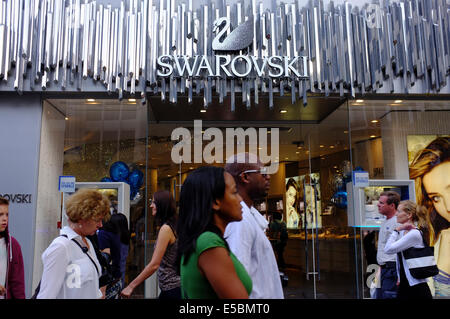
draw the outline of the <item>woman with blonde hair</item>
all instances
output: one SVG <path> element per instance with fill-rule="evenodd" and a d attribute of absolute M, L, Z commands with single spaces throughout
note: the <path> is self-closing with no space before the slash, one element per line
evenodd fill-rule
<path fill-rule="evenodd" d="M 415 180 L 417 202 L 426 207 L 429 215 L 428 224 L 430 245 L 434 247 L 436 261 L 439 269 L 439 274 L 433 278 L 433 284 L 435 296 L 440 297 L 450 297 L 450 137 L 439 137 L 434 140 L 428 145 L 415 157 L 410 166 L 410 178 Z"/>
<path fill-rule="evenodd" d="M 81 189 L 68 198 L 66 205 L 66 213 L 69 224 L 61 229 L 59 237 L 55 238 L 42 255 L 43 267 L 43 274 L 37 299 L 96 299 L 104 297 L 99 287 L 99 278 L 101 274 L 101 267 L 92 243 L 87 237 L 94 234 L 102 225 L 102 221 L 110 218 L 110 203 L 107 197 L 95 189 Z"/>
<path fill-rule="evenodd" d="M 408 265 L 405 261 L 403 252 L 412 247 L 417 248 L 425 248 L 424 241 L 428 245 L 426 238 L 421 232 L 426 231 L 428 223 L 428 214 L 425 208 L 409 200 L 405 201 L 401 201 L 398 207 L 397 217 L 397 221 L 400 225 L 393 231 L 385 246 L 384 251 L 387 254 L 397 254 L 396 264 L 398 281 L 398 291 L 397 298 L 402 299 L 431 299 L 432 296 L 426 279 L 418 279 L 412 276 Z"/>

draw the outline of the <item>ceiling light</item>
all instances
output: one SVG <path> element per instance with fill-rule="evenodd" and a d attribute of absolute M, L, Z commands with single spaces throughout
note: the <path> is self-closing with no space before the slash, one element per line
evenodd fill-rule
<path fill-rule="evenodd" d="M 324 145 L 320 145 L 320 148 L 324 148 Z"/>
<path fill-rule="evenodd" d="M 191 170 L 195 168 L 193 167 L 189 167 L 190 170 L 191 168 Z"/>
<path fill-rule="evenodd" d="M 206 111 L 207 110 L 203 109 L 199 111 L 202 113 L 206 113 Z"/>
<path fill-rule="evenodd" d="M 128 99 L 128 102 L 132 102 L 132 103 L 136 102 L 136 99 L 132 98 Z"/>
<path fill-rule="evenodd" d="M 375 138 L 377 136 L 375 135 L 371 135 L 370 138 Z"/>
<path fill-rule="evenodd" d="M 365 101 L 361 99 L 359 99 L 355 101 L 358 103 L 362 103 Z"/>
<path fill-rule="evenodd" d="M 89 98 L 91 99 L 87 99 L 87 102 L 95 102 L 95 99 Z"/>
<path fill-rule="evenodd" d="M 394 103 L 401 103 L 404 101 L 400 100 L 395 100 Z"/>
<path fill-rule="evenodd" d="M 281 111 L 280 109 L 280 113 L 287 113 L 287 110 L 282 109 Z"/>
<path fill-rule="evenodd" d="M 348 134 L 348 130 L 344 130 L 344 134 Z"/>
<path fill-rule="evenodd" d="M 376 120 L 372 120 L 371 123 L 378 123 L 380 121 Z"/>
<path fill-rule="evenodd" d="M 68 120 L 70 119 L 67 117 L 65 117 L 66 122 Z"/>
<path fill-rule="evenodd" d="M 301 153 L 297 151 L 296 154 L 300 154 Z"/>
<path fill-rule="evenodd" d="M 336 147 L 333 145 L 331 145 L 330 148 L 333 149 Z"/>
<path fill-rule="evenodd" d="M 288 160 L 290 158 L 287 157 L 284 159 Z"/>

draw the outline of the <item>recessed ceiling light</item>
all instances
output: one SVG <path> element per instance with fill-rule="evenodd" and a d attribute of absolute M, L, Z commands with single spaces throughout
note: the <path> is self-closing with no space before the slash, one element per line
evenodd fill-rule
<path fill-rule="evenodd" d="M 202 113 L 206 113 L 206 111 L 207 110 L 203 109 L 199 111 Z"/>
<path fill-rule="evenodd" d="M 324 148 L 324 145 L 320 145 L 320 148 Z"/>
<path fill-rule="evenodd" d="M 404 101 L 400 100 L 395 100 L 394 103 L 401 103 Z"/>
<path fill-rule="evenodd" d="M 297 154 L 301 153 L 297 151 L 296 154 Z"/>
<path fill-rule="evenodd" d="M 372 120 L 371 123 L 378 123 L 380 121 L 376 120 Z"/>
<path fill-rule="evenodd" d="M 365 101 L 362 99 L 357 99 L 356 102 L 358 103 L 362 103 Z"/>
<path fill-rule="evenodd" d="M 288 160 L 290 158 L 287 157 L 284 159 Z"/>
<path fill-rule="evenodd" d="M 333 145 L 331 145 L 330 148 L 333 149 L 336 147 Z"/>
<path fill-rule="evenodd" d="M 287 113 L 287 110 L 282 109 L 281 111 L 280 109 L 280 113 Z"/>
<path fill-rule="evenodd" d="M 136 102 L 136 99 L 132 98 L 128 99 L 128 102 L 132 102 L 132 103 Z"/>
<path fill-rule="evenodd" d="M 348 134 L 348 130 L 344 130 L 344 134 Z"/>
<path fill-rule="evenodd" d="M 375 138 L 377 136 L 375 135 L 371 135 L 370 138 Z"/>
<path fill-rule="evenodd" d="M 90 98 L 86 100 L 88 101 L 86 102 L 94 102 L 97 100 Z"/>
<path fill-rule="evenodd" d="M 195 168 L 193 167 L 189 167 L 190 170 L 191 168 L 191 170 Z"/>
<path fill-rule="evenodd" d="M 70 119 L 67 117 L 65 117 L 66 122 L 68 120 Z"/>

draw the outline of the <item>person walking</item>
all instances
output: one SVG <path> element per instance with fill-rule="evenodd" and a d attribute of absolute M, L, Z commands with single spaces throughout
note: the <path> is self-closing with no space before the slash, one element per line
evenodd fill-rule
<path fill-rule="evenodd" d="M 386 220 L 381 225 L 378 239 L 377 256 L 377 261 L 381 268 L 380 275 L 380 288 L 377 289 L 377 299 L 393 299 L 397 297 L 397 288 L 396 281 L 397 283 L 396 262 L 396 258 L 395 254 L 390 254 L 385 252 L 384 249 L 387 241 L 394 230 L 398 225 L 396 216 L 397 210 L 400 200 L 400 195 L 393 191 L 387 191 L 380 194 L 378 205 L 379 213 L 385 216 Z"/>
<path fill-rule="evenodd" d="M 24 267 L 23 258 L 20 245 L 14 237 L 10 235 L 8 228 L 9 214 L 9 202 L 7 199 L 0 197 L 0 299 L 25 299 Z"/>
<path fill-rule="evenodd" d="M 412 276 L 402 252 L 412 247 L 417 248 L 424 248 L 424 241 L 426 237 L 421 232 L 426 229 L 427 224 L 427 212 L 426 208 L 408 200 L 402 201 L 398 207 L 397 220 L 400 226 L 396 227 L 387 242 L 384 248 L 384 252 L 388 254 L 397 254 L 396 259 L 397 278 L 399 283 L 398 292 L 398 299 L 432 299 L 432 295 L 427 283 L 427 279 L 417 279 Z M 418 229 L 416 225 L 420 227 Z"/>
<path fill-rule="evenodd" d="M 270 175 L 267 174 L 263 165 L 256 155 L 249 153 L 239 153 L 228 159 L 225 170 L 234 177 L 239 195 L 242 197 L 241 205 L 242 213 L 242 220 L 229 223 L 225 231 L 225 238 L 231 250 L 242 263 L 252 279 L 253 284 L 253 288 L 250 299 L 283 299 L 284 297 L 279 271 L 275 255 L 271 244 L 265 233 L 268 227 L 268 222 L 253 205 L 255 200 L 263 198 L 267 196 L 270 185 Z"/>
<path fill-rule="evenodd" d="M 243 299 L 248 297 L 252 290 L 252 281 L 244 267 L 228 246 L 223 236 L 226 227 L 230 222 L 242 220 L 242 213 L 240 203 L 242 199 L 238 192 L 233 177 L 222 168 L 206 166 L 197 169 L 190 174 L 183 184 L 180 194 L 180 204 L 179 219 L 177 230 L 179 236 L 178 251 L 178 260 L 180 260 L 180 269 L 182 293 L 182 298 L 195 299 L 211 299 L 222 298 L 227 299 L 236 298 Z"/>
<path fill-rule="evenodd" d="M 108 220 L 110 216 L 110 206 L 108 198 L 97 190 L 84 188 L 79 190 L 69 197 L 66 204 L 66 213 L 69 225 L 62 228 L 59 235 L 42 254 L 43 272 L 39 289 L 36 299 L 99 299 L 104 297 L 99 286 L 99 279 L 101 275 L 101 267 L 92 243 L 87 237 L 94 234 L 102 225 L 102 220 Z"/>
<path fill-rule="evenodd" d="M 160 227 L 153 255 L 151 261 L 144 269 L 126 288 L 122 290 L 121 295 L 124 298 L 129 298 L 132 294 L 135 288 L 141 284 L 157 270 L 159 286 L 161 292 L 158 299 L 181 299 L 180 277 L 177 273 L 176 259 L 177 257 L 177 246 L 176 223 L 177 219 L 176 212 L 176 204 L 171 194 L 167 191 L 158 191 L 154 193 L 151 205 L 152 213 Z"/>

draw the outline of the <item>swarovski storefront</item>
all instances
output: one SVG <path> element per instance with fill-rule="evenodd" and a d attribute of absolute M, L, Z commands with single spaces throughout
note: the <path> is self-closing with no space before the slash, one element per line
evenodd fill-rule
<path fill-rule="evenodd" d="M 1 167 L 0 194 L 11 200 L 10 215 L 11 230 L 23 247 L 28 298 L 39 281 L 42 271 L 41 254 L 58 233 L 58 223 L 62 218 L 62 196 L 58 189 L 58 176 L 74 176 L 77 182 L 102 182 L 121 181 L 129 185 L 129 225 L 132 233 L 125 280 L 130 282 L 151 259 L 157 232 L 149 201 L 156 190 L 170 190 L 178 200 L 179 189 L 189 172 L 202 165 L 222 165 L 229 155 L 243 150 L 257 153 L 270 169 L 271 185 L 268 196 L 260 201 L 257 208 L 270 221 L 280 215 L 289 229 L 283 264 L 285 298 L 370 298 L 370 286 L 377 270 L 376 251 L 379 226 L 383 219 L 377 210 L 377 200 L 382 190 L 395 189 L 406 199 L 414 199 L 428 207 L 438 223 L 433 241 L 442 279 L 429 280 L 436 299 L 449 296 L 444 274 L 450 274 L 449 237 L 450 208 L 447 184 L 437 179 L 432 195 L 414 189 L 429 172 L 411 175 L 421 151 L 433 142 L 449 143 L 450 129 L 449 75 L 450 67 L 450 6 L 443 0 L 382 1 L 368 4 L 364 1 L 179 1 L 32 1 L 2 1 L 0 20 L 0 68 L 2 99 L 0 103 Z M 154 275 L 135 291 L 136 298 L 155 298 L 159 293 Z M 354 175 L 368 172 L 369 183 L 359 187 Z M 117 192 L 104 189 L 113 201 L 119 200 Z M 118 168 L 125 168 L 129 177 L 121 180 Z M 450 176 L 446 165 L 439 176 Z M 268 231 L 268 238 L 274 243 L 278 240 Z"/>

